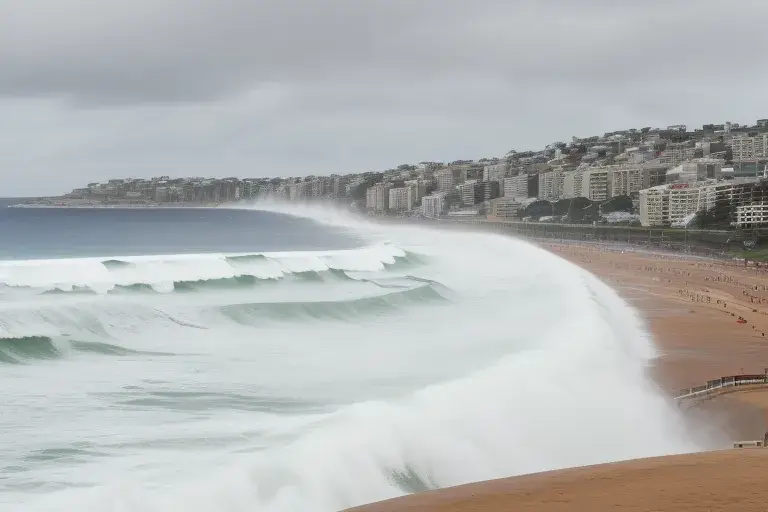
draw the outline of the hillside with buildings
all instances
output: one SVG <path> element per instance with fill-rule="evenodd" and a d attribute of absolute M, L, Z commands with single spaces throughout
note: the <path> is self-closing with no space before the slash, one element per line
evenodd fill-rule
<path fill-rule="evenodd" d="M 291 201 L 321 200 L 336 201 L 378 215 L 497 219 L 577 223 L 618 222 L 647 226 L 742 228 L 768 227 L 768 180 L 765 173 L 768 162 L 768 120 L 762 119 L 752 127 L 729 123 L 720 125 L 708 124 L 690 131 L 685 125 L 623 130 L 585 138 L 574 137 L 570 142 L 557 142 L 537 151 L 511 151 L 502 157 L 474 161 L 424 162 L 383 171 L 344 175 L 274 178 L 190 178 L 114 179 L 104 183 L 92 183 L 61 197 L 35 200 L 33 204 L 53 206 L 168 205 L 211 205 L 262 198 L 280 198 Z"/>

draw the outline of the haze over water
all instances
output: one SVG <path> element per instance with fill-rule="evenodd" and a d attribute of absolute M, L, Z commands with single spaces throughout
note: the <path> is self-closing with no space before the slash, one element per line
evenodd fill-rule
<path fill-rule="evenodd" d="M 644 367 L 656 352 L 633 311 L 598 279 L 544 251 L 508 237 L 373 224 L 316 208 L 292 209 L 293 217 L 276 210 L 0 210 L 0 372 L 5 394 L 0 424 L 0 511 L 331 511 L 425 489 L 567 466 L 693 450 L 678 412 L 647 378 Z"/>

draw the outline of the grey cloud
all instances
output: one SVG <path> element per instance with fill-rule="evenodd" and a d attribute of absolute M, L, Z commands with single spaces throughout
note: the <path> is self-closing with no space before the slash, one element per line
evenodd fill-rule
<path fill-rule="evenodd" d="M 739 1 L 739 24 L 721 23 L 733 14 L 734 4 L 711 0 L 682 0 L 634 2 L 598 0 L 472 0 L 331 0 L 320 2 L 305 0 L 135 0 L 131 2 L 104 2 L 100 0 L 4 0 L 0 8 L 0 93 L 15 96 L 59 94 L 84 102 L 192 101 L 219 98 L 247 90 L 256 83 L 271 82 L 307 83 L 348 79 L 378 81 L 495 74 L 514 86 L 538 86 L 565 80 L 575 84 L 589 84 L 598 80 L 621 84 L 636 80 L 638 68 L 652 71 L 641 75 L 644 80 L 706 75 L 726 56 L 746 72 L 756 53 L 730 51 L 732 43 L 748 48 L 761 43 L 768 4 L 759 0 Z M 730 44 L 711 44 L 719 39 Z"/>
<path fill-rule="evenodd" d="M 724 121 L 750 122 L 768 115 L 768 100 L 762 90 L 768 74 L 762 66 L 766 0 L 647 0 L 643 3 L 620 0 L 145 0 L 106 2 L 102 0 L 0 0 L 0 177 L 5 186 L 0 195 L 59 193 L 88 181 L 118 176 L 181 175 L 285 176 L 380 169 L 411 161 L 497 156 L 511 149 L 527 149 L 558 140 L 631 126 Z"/>

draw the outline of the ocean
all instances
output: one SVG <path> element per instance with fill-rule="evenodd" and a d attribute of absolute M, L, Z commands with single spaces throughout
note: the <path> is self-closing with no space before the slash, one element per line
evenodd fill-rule
<path fill-rule="evenodd" d="M 0 511 L 165 512 L 332 511 L 423 490 L 524 473 L 630 458 L 698 450 L 677 408 L 649 379 L 646 366 L 658 354 L 636 313 L 600 280 L 575 266 L 523 241 L 498 235 L 372 223 L 333 210 L 272 204 L 225 209 L 90 210 L 0 209 L 0 376 L 3 386 L 0 420 Z"/>

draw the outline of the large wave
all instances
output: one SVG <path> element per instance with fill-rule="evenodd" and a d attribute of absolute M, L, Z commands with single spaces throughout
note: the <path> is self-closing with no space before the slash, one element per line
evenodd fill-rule
<path fill-rule="evenodd" d="M 637 315 L 608 287 L 588 273 L 536 247 L 508 237 L 366 223 L 330 210 L 290 211 L 365 233 L 373 245 L 356 250 L 309 253 L 89 259 L 5 264 L 0 273 L 9 301 L 0 304 L 0 336 L 13 340 L 0 347 L 13 360 L 49 365 L 45 370 L 65 372 L 83 359 L 99 375 L 99 388 L 79 392 L 114 398 L 114 411 L 134 411 L 137 406 L 159 411 L 169 421 L 145 428 L 119 422 L 101 424 L 139 451 L 110 464 L 84 455 L 78 470 L 57 476 L 73 485 L 33 500 L 25 498 L 27 510 L 140 511 L 332 511 L 416 491 L 543 470 L 698 449 L 674 405 L 648 378 L 645 367 L 657 354 Z M 156 292 L 179 291 L 193 282 L 200 293 L 106 293 L 120 286 L 146 285 Z M 178 411 L 201 413 L 200 406 L 207 404 L 205 423 L 179 423 Z M 115 455 L 117 448 L 106 440 L 90 439 L 86 448 Z M 39 294 L 45 290 L 75 290 L 78 286 L 94 293 Z M 20 350 L 23 336 L 35 336 L 31 350 Z M 110 358 L 127 362 L 105 374 Z M 141 385 L 135 385 L 134 371 L 147 372 Z M 299 278 L 308 271 L 316 278 Z"/>

